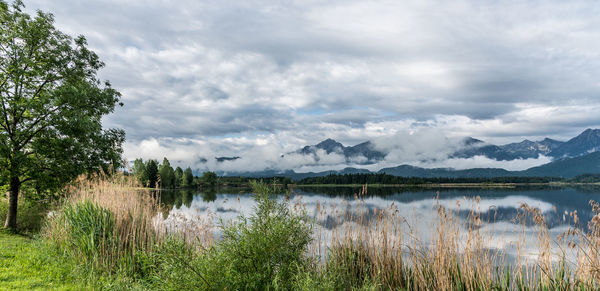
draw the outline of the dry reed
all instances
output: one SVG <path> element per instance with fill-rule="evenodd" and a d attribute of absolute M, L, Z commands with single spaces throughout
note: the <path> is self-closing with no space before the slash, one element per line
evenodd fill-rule
<path fill-rule="evenodd" d="M 384 289 L 433 290 L 527 290 L 558 289 L 563 290 L 598 289 L 600 280 L 600 204 L 590 201 L 591 206 L 596 215 L 588 224 L 587 232 L 580 226 L 576 211 L 563 216 L 574 225 L 555 239 L 551 237 L 543 214 L 538 209 L 522 204 L 515 222 L 522 224 L 522 233 L 516 245 L 517 259 L 509 262 L 503 250 L 491 248 L 492 242 L 501 239 L 495 233 L 482 231 L 483 222 L 478 209 L 479 197 L 472 198 L 466 221 L 458 218 L 458 214 L 438 204 L 435 223 L 430 229 L 432 236 L 430 242 L 420 239 L 419 230 L 409 224 L 407 218 L 411 213 L 401 213 L 393 203 L 384 209 L 369 209 L 363 199 L 367 192 L 366 185 L 355 197 L 355 206 L 347 201 L 328 207 L 317 202 L 315 217 L 307 217 L 314 225 L 314 239 L 306 255 L 320 262 L 315 272 L 341 272 L 357 286 L 369 280 L 374 281 Z M 185 238 L 187 244 L 208 247 L 214 243 L 212 215 L 208 219 L 176 217 L 170 225 L 165 225 L 161 217 L 159 202 L 149 191 L 135 189 L 135 184 L 125 177 L 116 175 L 117 178 L 96 177 L 92 179 L 81 178 L 68 191 L 72 194 L 66 203 L 71 205 L 87 201 L 94 203 L 114 214 L 115 220 L 114 236 L 119 238 L 118 245 L 106 250 L 107 244 L 103 244 L 97 256 L 109 264 L 123 257 L 134 257 L 136 251 L 145 250 L 158 240 L 174 233 Z M 62 245 L 68 245 L 68 229 L 59 212 L 49 221 L 46 233 L 48 237 Z M 523 259 L 523 245 L 535 239 L 537 249 L 533 259 Z M 291 206 L 298 213 L 306 213 L 306 204 L 298 197 Z M 326 231 L 314 221 L 326 221 L 335 226 Z M 535 237 L 525 231 L 532 220 Z"/>
<path fill-rule="evenodd" d="M 363 198 L 367 191 L 364 187 L 355 197 L 356 204 L 352 207 L 349 202 L 329 207 L 317 203 L 317 220 L 334 216 L 333 228 L 328 237 L 322 236 L 322 230 L 316 229 L 317 236 L 309 252 L 321 261 L 321 271 L 325 272 L 329 269 L 339 269 L 339 264 L 348 264 L 345 272 L 356 278 L 359 285 L 365 278 L 373 280 L 385 289 L 434 290 L 563 290 L 599 289 L 600 276 L 600 204 L 590 201 L 596 215 L 588 225 L 588 231 L 584 232 L 578 225 L 577 212 L 569 213 L 574 225 L 554 240 L 551 236 L 545 219 L 539 209 L 522 204 L 516 222 L 521 224 L 523 230 L 516 247 L 519 253 L 515 261 L 509 261 L 502 249 L 491 248 L 492 242 L 502 239 L 497 233 L 481 231 L 483 223 L 477 208 L 479 197 L 475 197 L 466 220 L 460 220 L 458 214 L 438 204 L 436 224 L 432 226 L 433 234 L 429 242 L 422 241 L 417 229 L 413 228 L 393 203 L 386 209 L 368 211 Z M 533 259 L 524 259 L 521 253 L 526 241 L 536 241 L 536 252 Z M 533 222 L 534 236 L 525 232 L 528 221 Z M 568 252 L 575 253 L 575 262 L 569 260 Z M 324 255 L 323 249 L 327 249 L 328 253 Z"/>
<path fill-rule="evenodd" d="M 127 266 L 132 267 L 137 252 L 148 250 L 157 241 L 158 235 L 155 225 L 155 218 L 160 208 L 159 200 L 151 191 L 139 189 L 137 183 L 132 179 L 118 173 L 111 176 L 101 175 L 90 177 L 79 177 L 67 190 L 68 195 L 63 208 L 51 216 L 44 231 L 45 236 L 56 243 L 60 249 L 68 251 L 86 261 L 109 268 L 115 267 L 119 264 L 125 262 Z M 92 259 L 73 246 L 73 222 L 65 218 L 65 210 L 85 203 L 89 203 L 109 212 L 114 222 L 106 235 L 98 237 L 99 242 L 94 242 L 95 247 Z"/>

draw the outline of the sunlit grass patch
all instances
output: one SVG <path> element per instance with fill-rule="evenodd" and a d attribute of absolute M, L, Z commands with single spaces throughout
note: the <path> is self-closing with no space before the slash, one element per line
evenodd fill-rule
<path fill-rule="evenodd" d="M 0 290 L 83 290 L 88 288 L 77 280 L 73 272 L 77 265 L 75 261 L 57 255 L 49 244 L 20 235 L 2 231 L 0 234 Z"/>

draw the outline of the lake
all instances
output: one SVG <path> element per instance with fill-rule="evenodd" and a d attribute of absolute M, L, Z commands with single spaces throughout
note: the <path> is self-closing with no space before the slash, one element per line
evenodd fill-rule
<path fill-rule="evenodd" d="M 538 209 L 547 226 L 550 238 L 555 239 L 573 226 L 585 231 L 588 222 L 595 216 L 589 201 L 600 201 L 600 187 L 560 187 L 541 186 L 537 187 L 495 188 L 411 188 L 369 187 L 364 195 L 356 195 L 361 192 L 361 187 L 296 187 L 289 197 L 291 207 L 299 212 L 303 211 L 315 224 L 315 237 L 320 243 L 315 252 L 323 253 L 332 239 L 344 229 L 370 228 L 381 213 L 392 213 L 402 222 L 391 227 L 398 230 L 394 239 L 403 244 L 409 238 L 417 238 L 419 245 L 428 246 L 434 241 L 439 222 L 440 209 L 454 217 L 452 224 L 462 236 L 475 226 L 478 230 L 490 238 L 486 240 L 486 248 L 500 251 L 509 259 L 519 257 L 536 257 L 539 243 L 536 239 L 537 231 L 532 215 L 524 216 L 524 205 Z M 161 191 L 161 201 L 166 206 L 162 215 L 163 222 L 174 230 L 181 228 L 191 228 L 197 235 L 212 239 L 219 237 L 219 224 L 233 220 L 242 215 L 251 215 L 254 204 L 253 195 L 246 189 L 221 189 L 202 191 Z M 285 199 L 283 194 L 277 199 Z"/>

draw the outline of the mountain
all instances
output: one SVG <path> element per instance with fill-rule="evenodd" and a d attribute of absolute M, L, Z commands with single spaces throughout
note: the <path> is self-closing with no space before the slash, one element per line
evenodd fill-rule
<path fill-rule="evenodd" d="M 506 151 L 498 145 L 487 144 L 480 140 L 469 137 L 464 139 L 462 143 L 463 148 L 457 151 L 449 157 L 452 158 L 470 158 L 476 156 L 485 156 L 492 159 L 499 160 L 512 160 L 520 158 L 514 154 Z"/>
<path fill-rule="evenodd" d="M 316 154 L 316 150 L 319 149 L 325 150 L 326 153 L 329 154 L 333 152 L 343 152 L 344 146 L 340 143 L 332 139 L 329 138 L 315 145 L 311 146 L 306 146 L 297 152 L 304 154 Z"/>
<path fill-rule="evenodd" d="M 503 151 L 515 157 L 523 159 L 532 158 L 537 158 L 541 155 L 549 155 L 553 151 L 565 143 L 548 138 L 543 139 L 545 140 L 539 141 L 535 141 L 525 140 L 521 142 L 517 143 L 512 143 L 501 146 L 500 147 Z"/>
<path fill-rule="evenodd" d="M 478 178 L 501 177 L 555 177 L 570 178 L 585 174 L 600 174 L 600 151 L 577 157 L 560 159 L 537 167 L 535 167 L 522 171 L 510 171 L 498 168 L 477 168 L 458 170 L 451 168 L 424 168 L 408 165 L 401 165 L 396 167 L 384 168 L 376 172 L 372 172 L 366 169 L 362 169 L 349 167 L 342 170 L 332 171 L 297 173 L 292 170 L 281 171 L 277 170 L 268 170 L 257 172 L 220 172 L 216 174 L 227 176 L 262 177 L 284 176 L 292 178 L 294 180 L 300 180 L 307 177 L 313 177 L 326 176 L 332 174 L 379 173 L 383 173 L 396 176 L 430 178 L 437 177 L 460 178 Z"/>
<path fill-rule="evenodd" d="M 539 166 L 531 168 L 521 172 L 520 175 L 525 176 L 546 176 L 570 178 L 580 175 L 587 174 L 595 174 L 600 173 L 600 152 L 594 152 L 592 153 L 572 158 L 566 158 L 558 160 Z"/>
<path fill-rule="evenodd" d="M 600 151 L 600 129 L 587 129 L 579 135 L 566 142 L 556 140 L 548 138 L 538 141 L 524 140 L 520 142 L 498 145 L 490 144 L 478 139 L 469 136 L 461 141 L 461 148 L 449 156 L 451 158 L 471 158 L 477 156 L 483 156 L 500 161 L 509 161 L 517 159 L 521 159 L 538 158 L 542 155 L 552 157 L 556 159 L 567 157 L 574 157 L 597 151 Z M 376 150 L 372 142 L 368 141 L 352 146 L 345 147 L 343 144 L 332 139 L 327 139 L 317 144 L 310 146 L 306 146 L 295 152 L 307 155 L 314 155 L 318 162 L 319 157 L 316 153 L 319 149 L 324 150 L 327 154 L 336 153 L 344 155 L 347 163 L 360 164 L 373 164 L 386 158 L 387 153 Z"/>
<path fill-rule="evenodd" d="M 385 159 L 386 153 L 376 150 L 372 142 L 368 141 L 352 146 L 347 147 L 340 143 L 332 139 L 327 139 L 317 144 L 310 146 L 306 146 L 295 152 L 305 155 L 313 155 L 318 162 L 319 158 L 317 154 L 317 150 L 324 150 L 327 154 L 336 153 L 343 155 L 348 163 L 363 164 L 372 164 Z"/>
<path fill-rule="evenodd" d="M 457 151 L 449 157 L 454 158 L 470 158 L 476 156 L 482 156 L 501 161 L 520 159 L 537 158 L 541 155 L 549 156 L 554 158 L 575 157 L 593 152 L 600 151 L 600 129 L 586 129 L 584 132 L 566 142 L 559 141 L 548 138 L 540 141 L 536 141 L 524 140 L 520 142 L 497 146 L 498 145 L 488 144 L 480 140 L 469 137 L 462 141 L 463 148 Z"/>
<path fill-rule="evenodd" d="M 453 158 L 470 158 L 476 156 L 485 156 L 492 159 L 504 161 L 519 159 L 537 158 L 542 155 L 554 158 L 553 162 L 522 171 L 510 171 L 494 168 L 478 168 L 463 170 L 457 170 L 450 168 L 423 168 L 406 165 L 381 169 L 378 173 L 385 173 L 398 176 L 417 177 L 494 177 L 517 176 L 538 176 L 571 177 L 582 174 L 600 174 L 600 129 L 587 129 L 579 135 L 565 142 L 548 138 L 538 141 L 524 140 L 520 142 L 501 145 L 488 144 L 481 140 L 470 137 L 463 139 L 461 149 L 449 156 Z M 352 146 L 346 146 L 332 139 L 326 139 L 315 145 L 306 146 L 294 152 L 305 155 L 313 155 L 318 162 L 319 156 L 316 151 L 322 150 L 328 154 L 336 153 L 344 156 L 347 164 L 363 165 L 374 164 L 385 159 L 387 153 L 377 150 L 373 143 L 368 141 Z M 302 173 L 297 173 L 292 170 L 268 170 L 257 172 L 240 172 L 230 173 L 220 172 L 219 175 L 257 177 L 286 176 L 296 179 L 333 174 L 370 173 L 367 169 L 346 168 L 342 170 Z M 217 157 L 217 162 L 232 161 L 240 157 Z M 201 161 L 206 163 L 206 158 Z"/>
<path fill-rule="evenodd" d="M 578 156 L 589 153 L 599 151 L 600 149 L 600 129 L 587 129 L 579 135 L 562 144 L 557 148 L 550 153 L 551 156 L 556 158 L 569 157 L 573 157 Z"/>

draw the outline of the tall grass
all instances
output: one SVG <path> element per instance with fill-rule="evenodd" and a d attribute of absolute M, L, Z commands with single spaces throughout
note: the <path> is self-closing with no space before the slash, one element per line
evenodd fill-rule
<path fill-rule="evenodd" d="M 393 203 L 384 209 L 370 209 L 363 200 L 367 187 L 357 193 L 354 204 L 346 203 L 336 207 L 317 204 L 316 217 L 308 217 L 303 200 L 269 199 L 275 186 L 259 183 L 253 185 L 256 196 L 254 213 L 231 222 L 221 222 L 219 239 L 210 233 L 213 221 L 182 219 L 176 224 L 165 224 L 159 202 L 152 193 L 133 189 L 136 185 L 119 175 L 113 178 L 99 177 L 81 180 L 69 189 L 71 195 L 63 208 L 49 219 L 44 233 L 66 255 L 78 258 L 91 266 L 109 270 L 126 268 L 133 279 L 142 281 L 149 289 L 210 289 L 341 290 L 363 289 L 376 290 L 595 290 L 600 289 L 600 204 L 591 201 L 591 206 L 596 215 L 583 229 L 576 212 L 564 214 L 564 220 L 570 220 L 575 226 L 553 238 L 541 210 L 522 204 L 514 223 L 522 227 L 522 233 L 515 245 L 518 254 L 515 260 L 509 259 L 503 249 L 492 246 L 502 239 L 496 232 L 486 231 L 478 208 L 479 198 L 474 198 L 471 205 L 461 209 L 468 212 L 466 217 L 437 204 L 429 240 L 421 240 L 420 231 L 408 222 L 410 213 L 401 213 Z M 335 226 L 327 229 L 316 222 L 326 220 Z M 535 253 L 528 253 L 524 246 L 535 244 Z"/>
<path fill-rule="evenodd" d="M 122 175 L 116 174 L 110 177 L 100 176 L 89 178 L 81 177 L 68 190 L 69 195 L 61 210 L 51 214 L 44 230 L 44 235 L 56 244 L 59 250 L 84 262 L 94 267 L 109 270 L 125 268 L 135 273 L 137 266 L 136 257 L 137 253 L 149 250 L 159 237 L 154 225 L 155 217 L 160 207 L 157 198 L 151 192 L 137 190 L 135 182 Z"/>
<path fill-rule="evenodd" d="M 330 239 L 313 244 L 311 251 L 316 254 L 325 246 L 329 252 L 321 257 L 321 275 L 340 289 L 370 288 L 374 285 L 381 289 L 426 290 L 598 290 L 600 275 L 600 204 L 590 202 L 597 215 L 591 221 L 586 232 L 580 227 L 572 227 L 555 239 L 551 237 L 543 215 L 538 209 L 522 204 L 514 223 L 521 224 L 523 231 L 516 247 L 520 253 L 514 261 L 507 258 L 503 250 L 490 247 L 494 242 L 503 239 L 496 233 L 482 231 L 483 222 L 475 206 L 471 208 L 466 220 L 458 219 L 459 215 L 438 204 L 435 223 L 432 227 L 432 236 L 429 242 L 421 240 L 418 230 L 412 227 L 393 204 L 386 209 L 369 211 L 361 197 L 364 190 L 354 198 L 360 202 L 350 212 L 337 209 L 323 209 L 320 213 L 322 217 L 333 215 L 339 220 L 333 225 L 340 225 L 333 230 Z M 522 248 L 526 241 L 536 241 L 535 255 L 525 260 Z M 532 221 L 534 230 L 533 237 L 524 231 Z M 579 222 L 575 211 L 569 215 L 574 222 Z M 479 198 L 474 198 L 473 205 L 477 205 Z"/>

